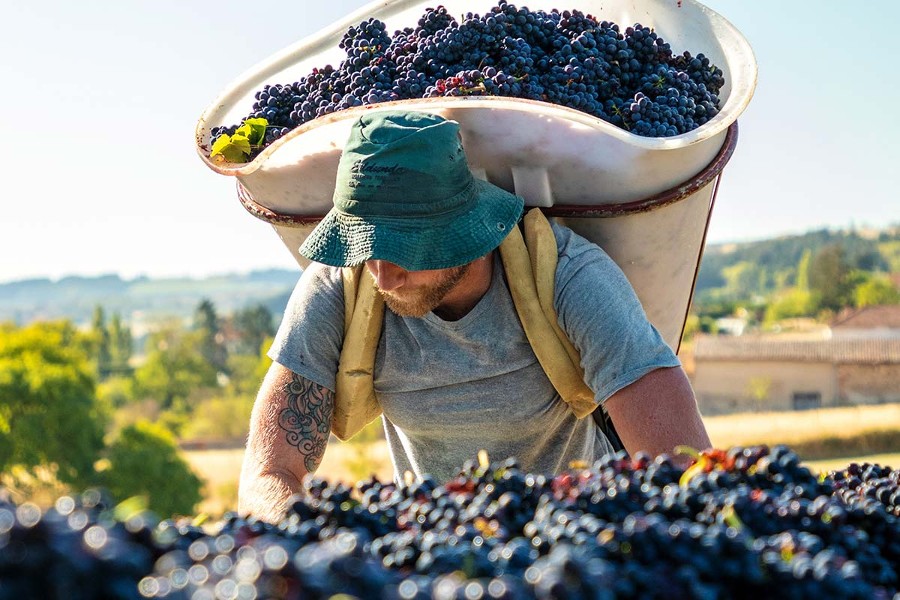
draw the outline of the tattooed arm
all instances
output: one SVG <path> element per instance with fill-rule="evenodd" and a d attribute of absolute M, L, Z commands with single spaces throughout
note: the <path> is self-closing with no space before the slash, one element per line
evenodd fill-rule
<path fill-rule="evenodd" d="M 329 436 L 334 403 L 334 393 L 294 373 L 275 361 L 266 375 L 252 411 L 249 434 L 239 486 L 238 510 L 242 514 L 251 514 L 268 521 L 277 522 L 283 516 L 287 501 L 293 493 L 299 492 L 303 475 L 315 472 L 321 461 Z"/>

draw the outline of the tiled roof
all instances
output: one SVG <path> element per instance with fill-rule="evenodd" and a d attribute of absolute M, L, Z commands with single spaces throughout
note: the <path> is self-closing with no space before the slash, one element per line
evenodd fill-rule
<path fill-rule="evenodd" d="M 697 336 L 694 342 L 694 357 L 697 362 L 708 360 L 738 360 L 819 362 L 853 364 L 900 364 L 900 339 L 840 339 L 836 338 L 817 340 L 781 340 L 772 338 L 717 336 Z"/>
<path fill-rule="evenodd" d="M 857 310 L 845 315 L 839 315 L 832 324 L 832 329 L 861 329 L 884 328 L 900 328 L 900 305 L 884 305 L 882 306 L 870 306 Z"/>

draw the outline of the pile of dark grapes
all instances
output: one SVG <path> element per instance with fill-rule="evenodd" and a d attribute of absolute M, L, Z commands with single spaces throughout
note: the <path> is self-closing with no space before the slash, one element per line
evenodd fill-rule
<path fill-rule="evenodd" d="M 460 599 L 527 598 L 541 599 L 688 598 L 900 598 L 900 519 L 897 515 L 900 471 L 864 463 L 817 478 L 787 446 L 757 447 L 706 451 L 687 469 L 676 466 L 669 457 L 611 455 L 589 468 L 574 468 L 552 477 L 524 472 L 513 461 L 467 463 L 458 477 L 442 485 L 429 478 L 402 484 L 368 480 L 351 487 L 308 478 L 281 521 L 274 524 L 230 514 L 210 527 L 185 520 L 156 520 L 148 512 L 125 516 L 97 491 L 62 497 L 44 513 L 32 504 L 0 500 L 0 598 L 134 598 L 211 599 L 297 598 Z"/>
<path fill-rule="evenodd" d="M 384 23 L 372 18 L 348 29 L 339 44 L 347 56 L 336 69 L 330 65 L 315 69 L 297 82 L 264 86 L 257 94 L 249 118 L 265 118 L 269 124 L 263 147 L 305 122 L 343 109 L 389 101 L 446 96 L 501 96 L 543 101 L 580 110 L 641 136 L 661 137 L 682 134 L 704 124 L 719 112 L 719 92 L 724 83 L 723 72 L 702 54 L 676 53 L 656 32 L 638 23 L 621 31 L 619 25 L 576 11 L 534 11 L 502 1 L 485 15 L 466 13 L 458 22 L 443 6 L 427 9 L 415 27 L 388 34 Z M 237 126 L 212 128 L 212 140 L 224 133 L 232 134 Z"/>

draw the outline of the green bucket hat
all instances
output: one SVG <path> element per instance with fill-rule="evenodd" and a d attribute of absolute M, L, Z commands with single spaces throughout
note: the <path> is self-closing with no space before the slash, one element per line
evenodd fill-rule
<path fill-rule="evenodd" d="M 332 208 L 299 248 L 300 254 L 311 260 L 333 266 L 354 266 L 371 259 L 385 260 L 411 271 L 449 268 L 468 263 L 495 249 L 518 222 L 524 207 L 522 199 L 490 183 L 474 178 L 469 169 L 461 142 L 458 123 L 435 115 L 404 111 L 382 111 L 365 114 L 352 127 L 349 139 L 339 161 Z"/>

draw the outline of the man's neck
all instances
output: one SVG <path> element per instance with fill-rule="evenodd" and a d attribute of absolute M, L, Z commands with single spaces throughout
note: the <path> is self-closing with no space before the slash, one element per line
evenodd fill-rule
<path fill-rule="evenodd" d="M 490 253 L 472 262 L 464 277 L 445 295 L 441 302 L 432 312 L 440 318 L 446 321 L 455 321 L 460 319 L 470 312 L 487 292 L 490 287 L 493 272 L 494 252 Z"/>

